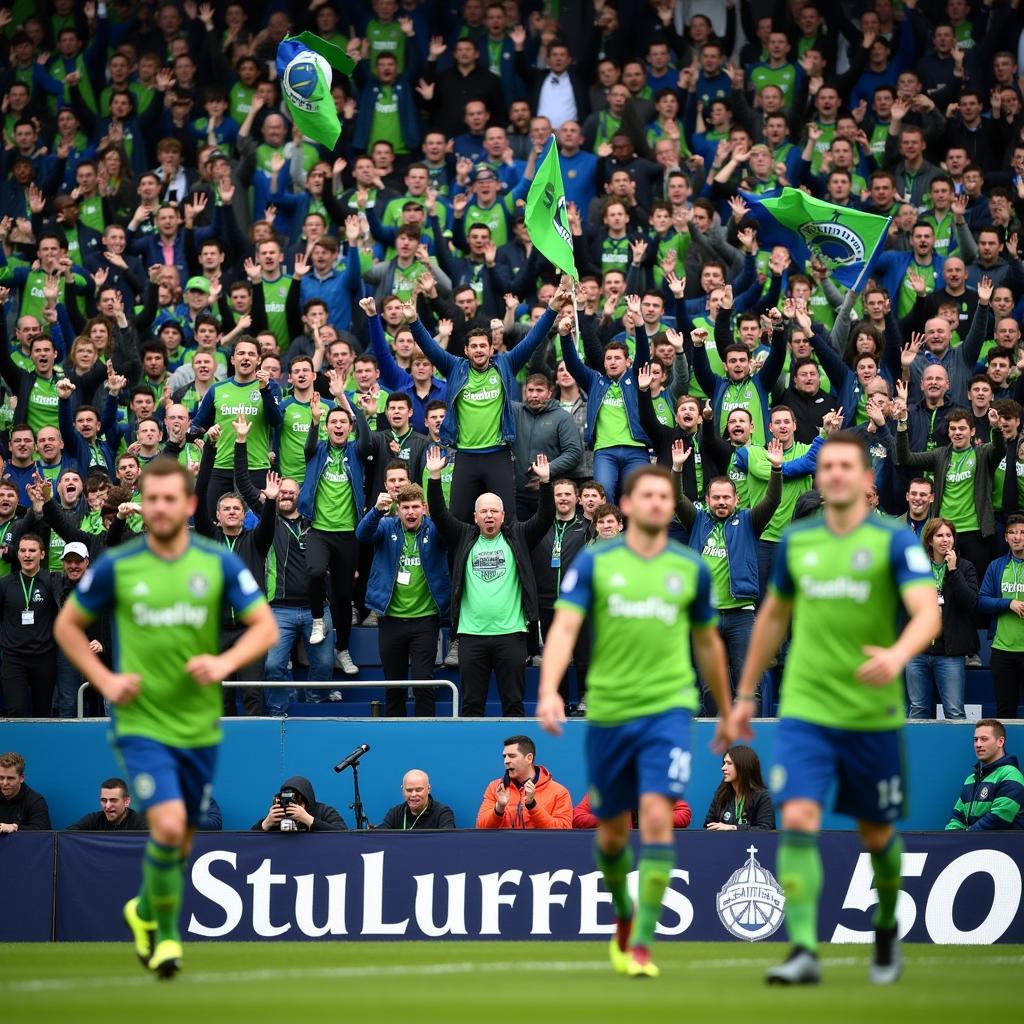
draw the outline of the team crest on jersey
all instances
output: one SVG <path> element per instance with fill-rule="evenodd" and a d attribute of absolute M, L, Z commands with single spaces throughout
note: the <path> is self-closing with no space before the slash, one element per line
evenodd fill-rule
<path fill-rule="evenodd" d="M 987 800 L 989 796 L 989 786 L 984 786 L 981 790 L 979 796 L 980 800 Z"/>
<path fill-rule="evenodd" d="M 260 394 L 258 389 L 251 391 L 249 397 L 250 401 L 255 402 L 259 401 L 260 397 Z"/>
<path fill-rule="evenodd" d="M 665 580 L 665 587 L 668 594 L 677 595 L 682 592 L 682 580 L 680 576 L 674 573 L 668 575 Z"/>
<path fill-rule="evenodd" d="M 207 592 L 209 588 L 209 584 L 206 578 L 199 574 L 195 574 L 190 578 L 188 586 L 192 595 L 198 598 L 204 596 Z"/>
<path fill-rule="evenodd" d="M 148 773 L 140 773 L 133 779 L 135 794 L 142 802 L 149 799 L 155 794 L 156 786 L 153 776 Z"/>
<path fill-rule="evenodd" d="M 716 905 L 720 921 L 727 931 L 735 937 L 750 942 L 759 941 L 768 938 L 778 930 L 784 920 L 785 895 L 776 878 L 756 860 L 757 849 L 752 846 L 747 848 L 749 857 L 742 867 L 733 873 L 717 895 Z"/>
<path fill-rule="evenodd" d="M 865 549 L 861 549 L 854 552 L 851 561 L 853 569 L 863 571 L 870 567 L 872 558 L 871 553 Z"/>
<path fill-rule="evenodd" d="M 472 573 L 484 582 L 491 582 L 505 575 L 507 568 L 504 553 L 500 551 L 485 551 L 473 557 L 472 564 Z"/>
<path fill-rule="evenodd" d="M 496 374 L 492 373 L 488 379 L 488 383 L 492 385 L 498 385 L 498 378 Z"/>
<path fill-rule="evenodd" d="M 777 794 L 781 792 L 785 785 L 787 780 L 786 769 L 781 765 L 775 765 L 771 770 L 769 778 L 769 785 L 773 794 Z"/>

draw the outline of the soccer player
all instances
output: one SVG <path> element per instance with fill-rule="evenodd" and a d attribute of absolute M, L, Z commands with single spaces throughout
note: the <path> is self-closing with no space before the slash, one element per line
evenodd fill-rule
<path fill-rule="evenodd" d="M 672 828 L 674 802 L 682 797 L 690 775 L 689 722 L 700 701 L 691 660 L 678 654 L 692 643 L 695 659 L 722 712 L 715 740 L 724 746 L 728 743 L 726 711 L 730 704 L 724 647 L 717 631 L 710 570 L 698 555 L 668 538 L 668 528 L 675 510 L 671 474 L 663 467 L 649 465 L 635 470 L 626 478 L 620 507 L 629 524 L 624 534 L 580 552 L 563 578 L 561 595 L 545 645 L 536 713 L 544 730 L 557 735 L 567 715 L 558 689 L 585 617 L 590 616 L 593 646 L 587 681 L 587 757 L 590 805 L 599 822 L 594 855 L 613 900 L 618 927 L 609 948 L 614 969 L 635 977 L 657 977 L 659 970 L 651 961 L 650 948 L 675 860 Z M 642 846 L 639 867 L 639 897 L 636 915 L 626 884 L 633 860 L 629 840 L 632 809 L 638 806 Z"/>
<path fill-rule="evenodd" d="M 912 530 L 902 524 L 872 515 L 865 494 L 873 482 L 869 453 L 858 436 L 840 431 L 824 442 L 817 457 L 816 484 L 824 500 L 825 514 L 790 526 L 777 548 L 769 594 L 758 615 L 732 715 L 732 731 L 749 742 L 756 686 L 792 626 L 793 637 L 784 672 L 772 780 L 777 802 L 782 804 L 782 829 L 776 869 L 786 894 L 785 916 L 793 950 L 788 960 L 766 972 L 766 981 L 777 984 L 819 983 L 817 911 L 823 881 L 818 839 L 823 805 L 833 783 L 838 782 L 835 810 L 856 817 L 864 845 L 870 853 L 879 903 L 874 917 L 875 945 L 869 980 L 880 985 L 895 982 L 902 972 L 895 913 L 901 878 L 902 844 L 892 825 L 902 814 L 905 796 L 900 727 L 904 714 L 902 671 L 910 658 L 925 650 L 941 629 L 940 610 L 927 556 Z M 902 631 L 896 625 L 904 609 L 908 618 Z"/>
<path fill-rule="evenodd" d="M 184 867 L 195 828 L 210 799 L 217 747 L 221 738 L 219 681 L 264 655 L 277 640 L 277 626 L 254 577 L 231 551 L 189 533 L 188 520 L 197 508 L 191 473 L 171 456 L 159 456 L 146 467 L 141 476 L 141 512 L 148 534 L 105 554 L 85 576 L 60 613 L 53 632 L 67 657 L 116 708 L 113 718 L 113 742 L 150 829 L 139 895 L 127 902 L 123 910 L 140 961 L 161 979 L 171 978 L 181 967 L 183 953 L 178 923 L 184 884 Z M 111 614 L 119 640 L 114 668 L 110 670 L 91 649 L 85 629 L 102 614 Z M 218 655 L 223 606 L 228 605 L 247 628 L 232 647 Z"/>

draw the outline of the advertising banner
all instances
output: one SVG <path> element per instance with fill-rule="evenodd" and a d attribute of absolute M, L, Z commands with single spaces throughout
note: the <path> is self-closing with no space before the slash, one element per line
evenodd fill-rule
<path fill-rule="evenodd" d="M 188 868 L 182 932 L 188 940 L 445 939 L 567 940 L 605 937 L 614 929 L 610 900 L 592 860 L 592 835 L 585 832 L 366 833 L 336 834 L 199 834 Z M 907 833 L 899 908 L 900 934 L 909 941 L 951 944 L 1024 943 L 1022 888 L 1024 837 L 1021 833 L 952 834 Z M 785 897 L 774 873 L 777 833 L 737 832 L 678 834 L 678 860 L 657 932 L 665 939 L 712 941 L 782 941 Z M 63 833 L 57 843 L 55 938 L 70 941 L 118 940 L 125 937 L 120 908 L 138 886 L 143 836 Z M 824 833 L 821 842 L 825 879 L 820 919 L 822 939 L 835 942 L 868 942 L 875 899 L 869 858 L 851 833 Z M 30 878 L 10 887 L 15 904 L 6 915 L 8 938 L 39 938 L 39 918 L 50 919 L 44 884 Z M 48 879 L 53 868 L 39 866 Z"/>

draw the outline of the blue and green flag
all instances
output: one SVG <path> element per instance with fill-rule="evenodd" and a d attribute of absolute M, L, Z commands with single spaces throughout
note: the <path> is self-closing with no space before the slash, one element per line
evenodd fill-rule
<path fill-rule="evenodd" d="M 801 272 L 810 260 L 815 259 L 824 264 L 836 281 L 850 288 L 859 289 L 875 257 L 885 245 L 891 218 L 836 205 L 810 196 L 801 190 L 787 187 L 759 195 L 740 193 L 750 208 L 750 217 L 757 222 L 759 246 L 764 250 L 776 245 L 784 246 Z"/>
<path fill-rule="evenodd" d="M 580 276 L 575 266 L 572 235 L 568 224 L 564 185 L 559 162 L 557 145 L 552 137 L 536 171 L 527 196 L 524 218 L 532 243 L 557 269 L 578 281 Z"/>
<path fill-rule="evenodd" d="M 279 44 L 276 57 L 276 67 L 286 103 L 295 123 L 307 138 L 333 149 L 340 134 L 340 124 L 331 93 L 333 70 L 348 75 L 354 70 L 354 63 L 344 50 L 309 32 L 304 32 L 294 37 L 287 37 Z"/>

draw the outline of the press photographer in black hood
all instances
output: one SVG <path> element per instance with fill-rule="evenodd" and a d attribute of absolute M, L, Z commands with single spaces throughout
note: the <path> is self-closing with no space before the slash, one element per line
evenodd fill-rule
<path fill-rule="evenodd" d="M 316 801 L 312 784 L 306 777 L 292 776 L 283 782 L 278 793 L 274 797 L 266 817 L 256 822 L 251 831 L 276 832 L 300 831 L 333 832 L 347 830 L 347 826 L 338 811 L 331 805 Z"/>

